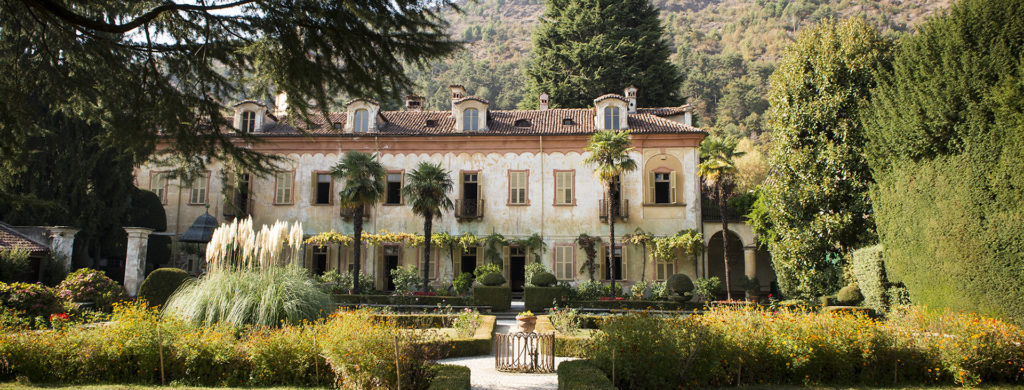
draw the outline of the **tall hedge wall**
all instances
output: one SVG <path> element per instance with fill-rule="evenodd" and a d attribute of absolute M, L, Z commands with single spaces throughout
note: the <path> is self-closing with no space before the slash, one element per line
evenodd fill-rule
<path fill-rule="evenodd" d="M 864 305 L 879 311 L 885 311 L 888 307 L 888 282 L 882 255 L 882 245 L 874 245 L 854 251 L 852 257 L 852 271 L 858 285 L 864 297 Z"/>
<path fill-rule="evenodd" d="M 879 87 L 872 92 L 872 102 L 864 117 L 869 140 L 866 154 L 877 184 L 872 194 L 880 242 L 884 245 L 886 269 L 891 282 L 904 282 L 913 302 L 987 314 L 1024 324 L 1024 107 L 1024 18 L 1024 3 L 1017 0 L 961 0 L 949 12 L 921 26 L 917 33 L 904 37 L 897 46 L 892 69 L 880 75 Z"/>

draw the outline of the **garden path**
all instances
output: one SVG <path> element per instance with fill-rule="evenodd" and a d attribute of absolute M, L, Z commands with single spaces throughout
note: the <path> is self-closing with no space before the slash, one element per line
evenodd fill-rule
<path fill-rule="evenodd" d="M 495 357 L 492 352 L 492 355 L 443 359 L 439 363 L 460 365 L 469 367 L 471 371 L 471 385 L 473 390 L 488 390 L 505 389 L 528 390 L 558 389 L 556 373 L 545 374 L 506 373 L 497 371 L 495 367 Z M 495 333 L 507 333 L 516 326 L 514 313 L 525 311 L 523 301 L 513 301 L 510 311 L 514 314 L 511 319 L 500 315 L 495 327 Z M 573 358 L 556 357 L 556 366 L 562 362 Z"/>

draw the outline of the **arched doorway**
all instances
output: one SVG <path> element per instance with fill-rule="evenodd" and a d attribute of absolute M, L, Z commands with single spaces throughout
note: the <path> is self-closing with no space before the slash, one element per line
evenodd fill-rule
<path fill-rule="evenodd" d="M 744 292 L 740 282 L 745 272 L 743 244 L 738 236 L 733 231 L 728 231 L 727 235 L 730 283 L 733 299 L 742 299 L 744 296 Z M 726 297 L 724 291 L 726 286 L 725 279 L 725 272 L 722 251 L 722 231 L 717 231 L 711 237 L 707 245 L 707 257 L 708 277 L 718 277 L 722 282 L 722 298 Z"/>

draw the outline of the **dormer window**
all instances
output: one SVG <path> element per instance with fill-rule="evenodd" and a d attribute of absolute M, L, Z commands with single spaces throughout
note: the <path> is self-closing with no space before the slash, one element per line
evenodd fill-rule
<path fill-rule="evenodd" d="M 354 117 L 353 128 L 353 132 L 359 133 L 363 133 L 368 132 L 369 126 L 369 115 L 368 110 L 364 109 L 360 109 L 355 111 Z"/>
<path fill-rule="evenodd" d="M 531 127 L 531 124 L 529 120 L 525 119 L 520 119 L 515 121 L 514 126 L 517 127 Z"/>
<path fill-rule="evenodd" d="M 620 109 L 617 107 L 605 107 L 604 112 L 604 129 L 609 130 L 620 130 Z"/>
<path fill-rule="evenodd" d="M 575 125 L 575 122 L 570 118 L 565 118 L 561 121 L 564 126 L 568 126 Z"/>
<path fill-rule="evenodd" d="M 479 110 L 474 108 L 470 108 L 463 111 L 463 120 L 464 130 L 469 131 L 475 131 L 479 129 Z"/>
<path fill-rule="evenodd" d="M 239 130 L 244 133 L 253 133 L 255 129 L 256 119 L 256 113 L 253 111 L 244 111 L 241 115 L 241 121 L 240 125 Z"/>

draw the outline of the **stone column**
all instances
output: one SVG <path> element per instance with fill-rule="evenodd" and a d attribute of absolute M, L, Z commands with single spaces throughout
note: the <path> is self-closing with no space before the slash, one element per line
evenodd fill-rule
<path fill-rule="evenodd" d="M 756 266 L 756 246 L 746 246 L 743 248 L 744 252 L 744 261 L 745 275 L 748 279 L 752 279 L 756 277 L 757 273 Z"/>
<path fill-rule="evenodd" d="M 60 255 L 64 272 L 70 272 L 72 264 L 72 259 L 75 236 L 80 229 L 64 226 L 53 226 L 46 229 L 50 237 L 50 247 L 53 254 Z"/>
<path fill-rule="evenodd" d="M 125 273 L 124 286 L 131 297 L 136 296 L 139 288 L 145 276 L 145 263 L 147 252 L 148 237 L 153 231 L 152 229 L 137 227 L 124 227 L 128 237 L 125 265 Z"/>

